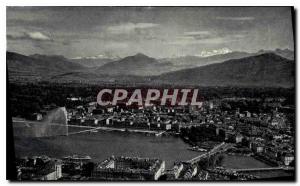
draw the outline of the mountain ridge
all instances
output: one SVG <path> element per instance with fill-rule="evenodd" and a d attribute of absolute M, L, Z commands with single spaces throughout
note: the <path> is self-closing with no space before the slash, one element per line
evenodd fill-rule
<path fill-rule="evenodd" d="M 104 74 L 117 75 L 133 75 L 144 76 L 159 75 L 160 73 L 168 71 L 170 69 L 168 63 L 162 64 L 158 62 L 155 58 L 149 57 L 141 53 L 137 53 L 136 55 L 130 56 L 120 59 L 120 60 L 108 63 L 96 69 L 95 72 Z"/>
<path fill-rule="evenodd" d="M 294 86 L 295 76 L 295 64 L 293 60 L 289 60 L 274 53 L 265 53 L 237 59 L 231 59 L 223 62 L 197 67 L 192 67 L 178 70 L 170 63 L 162 63 L 155 59 L 142 54 L 138 54 L 133 56 L 129 56 L 117 61 L 112 62 L 98 68 L 89 68 L 70 61 L 62 56 L 48 56 L 41 55 L 27 56 L 11 52 L 7 52 L 7 64 L 10 79 L 36 80 L 40 80 L 62 82 L 66 81 L 93 82 L 106 82 L 110 83 L 115 82 L 131 83 L 162 84 L 197 85 L 206 86 L 271 86 L 290 87 Z"/>
<path fill-rule="evenodd" d="M 252 56 L 244 58 L 238 59 L 234 59 L 230 60 L 220 63 L 199 67 L 188 69 L 181 70 L 174 72 L 165 73 L 155 78 L 156 81 L 162 81 L 175 82 L 178 84 L 193 84 L 209 86 L 223 86 L 238 85 L 242 86 L 246 85 L 263 86 L 280 86 L 287 87 L 294 86 L 294 81 L 295 71 L 294 66 L 295 64 L 293 60 L 289 60 L 273 53 L 266 53 L 255 56 Z"/>

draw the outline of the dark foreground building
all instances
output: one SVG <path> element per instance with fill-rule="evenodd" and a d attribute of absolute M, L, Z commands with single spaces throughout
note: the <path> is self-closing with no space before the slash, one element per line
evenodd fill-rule
<path fill-rule="evenodd" d="M 96 165 L 92 173 L 92 179 L 95 180 L 158 180 L 160 176 L 161 176 L 165 169 L 165 162 L 161 160 L 157 159 L 142 158 L 130 157 L 115 157 L 113 156 Z"/>

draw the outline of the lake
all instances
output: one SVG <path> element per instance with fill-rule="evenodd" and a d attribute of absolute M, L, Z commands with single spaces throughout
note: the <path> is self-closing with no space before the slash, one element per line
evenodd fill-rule
<path fill-rule="evenodd" d="M 272 167 L 267 164 L 258 160 L 253 157 L 249 156 L 245 156 L 229 155 L 225 155 L 224 158 L 223 167 L 231 169 L 236 169 L 253 168 L 263 168 Z"/>
<path fill-rule="evenodd" d="M 25 138 L 15 137 L 15 143 L 16 155 L 19 157 L 23 156 L 44 155 L 59 158 L 65 156 L 76 154 L 81 155 L 89 155 L 96 162 L 101 161 L 112 155 L 122 156 L 134 156 L 154 158 L 155 157 L 166 161 L 166 167 L 171 168 L 175 161 L 185 161 L 193 158 L 202 153 L 188 150 L 188 144 L 184 143 L 179 137 L 169 136 L 164 136 L 158 137 L 152 136 L 148 136 L 144 134 L 135 133 L 117 132 L 100 131 L 96 133 L 85 133 L 66 136 L 61 136 L 37 138 Z"/>

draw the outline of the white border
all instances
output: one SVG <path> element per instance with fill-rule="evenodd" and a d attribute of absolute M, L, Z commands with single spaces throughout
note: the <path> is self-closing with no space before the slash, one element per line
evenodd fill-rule
<path fill-rule="evenodd" d="M 6 45 L 6 6 L 294 6 L 297 10 L 300 6 L 300 1 L 288 0 L 253 0 L 249 1 L 237 0 L 208 0 L 204 1 L 190 0 L 100 0 L 85 0 L 81 1 L 69 0 L 22 0 L 24 1 L 16 0 L 8 0 L 5 2 L 0 2 L 0 17 L 1 15 L 0 24 L 1 31 L 0 38 L 1 62 L 0 73 L 1 93 L 0 100 L 1 108 L 0 112 L 1 126 L 0 134 L 1 138 L 0 142 L 1 146 L 1 150 L 0 157 L 1 155 L 0 172 L 0 183 L 6 185 L 13 184 L 6 180 L 6 149 L 6 126 L 6 80 L 6 67 L 5 63 Z M 184 184 L 197 184 L 206 185 L 212 183 L 196 182 L 184 182 Z M 248 185 L 254 183 L 231 182 L 228 184 L 244 184 Z M 266 183 L 263 185 L 282 184 L 286 184 L 288 183 L 275 182 L 270 183 Z M 226 182 L 217 183 L 215 182 L 212 184 L 219 185 L 226 184 Z M 168 183 L 158 183 L 165 185 L 170 185 L 174 183 L 170 182 Z M 72 183 L 63 183 L 66 185 L 78 184 L 74 182 Z M 299 130 L 300 126 L 298 126 L 297 129 L 298 139 L 299 139 Z M 47 183 L 47 185 L 55 185 L 60 183 Z M 297 168 L 299 168 L 299 160 L 297 156 Z M 114 185 L 124 184 L 122 183 L 108 183 Z M 299 141 L 297 139 L 297 151 L 299 148 Z M 141 181 L 137 183 L 126 183 L 129 184 L 141 184 Z M 299 85 L 297 84 L 297 91 L 299 95 Z M 297 177 L 299 180 L 299 170 L 297 170 Z M 24 185 L 28 185 L 33 183 L 21 183 Z M 299 25 L 298 20 L 296 17 L 296 25 Z M 142 183 L 143 185 L 153 184 L 151 183 Z M 299 116 L 299 109 L 297 109 L 297 116 Z M 297 70 L 299 73 L 299 65 L 297 65 Z M 298 98 L 297 104 L 298 106 L 300 102 Z M 297 82 L 299 82 L 299 79 L 297 75 Z M 105 184 L 97 182 L 96 184 Z M 12 183 L 16 185 L 20 183 Z M 298 38 L 295 42 L 298 43 Z M 297 49 L 297 55 L 298 53 L 298 47 Z M 88 184 L 94 184 L 94 182 Z"/>

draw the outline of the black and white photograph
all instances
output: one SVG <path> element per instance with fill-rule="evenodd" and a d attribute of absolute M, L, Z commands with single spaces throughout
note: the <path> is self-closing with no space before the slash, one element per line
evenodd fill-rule
<path fill-rule="evenodd" d="M 22 182 L 28 181 L 117 182 L 226 182 L 296 182 L 296 84 L 295 37 L 295 9 L 291 6 L 108 6 L 6 6 L 6 52 L 6 92 L 6 158 L 7 180 Z"/>

